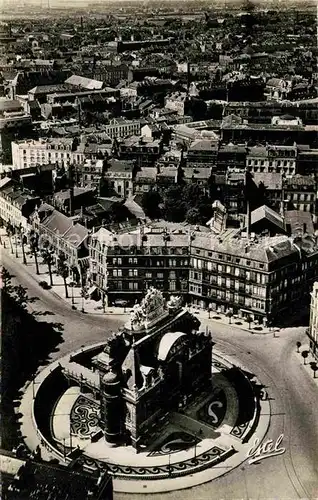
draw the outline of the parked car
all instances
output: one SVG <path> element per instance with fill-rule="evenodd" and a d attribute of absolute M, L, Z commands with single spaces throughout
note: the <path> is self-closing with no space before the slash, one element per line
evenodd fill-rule
<path fill-rule="evenodd" d="M 39 281 L 39 284 L 43 289 L 48 290 L 52 287 L 45 281 L 41 281 L 40 283 Z"/>
<path fill-rule="evenodd" d="M 121 299 L 117 299 L 113 301 L 113 306 L 118 307 L 127 307 L 128 303 L 126 300 Z"/>

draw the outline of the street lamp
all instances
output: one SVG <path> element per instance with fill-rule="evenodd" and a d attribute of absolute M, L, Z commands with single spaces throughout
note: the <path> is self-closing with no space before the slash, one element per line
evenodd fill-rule
<path fill-rule="evenodd" d="M 65 438 L 63 438 L 63 452 L 64 460 L 66 460 L 66 451 L 65 442 Z"/>
<path fill-rule="evenodd" d="M 72 453 L 72 439 L 71 424 L 71 417 L 70 415 L 69 426 L 69 433 L 70 449 Z"/>
<path fill-rule="evenodd" d="M 170 478 L 171 476 L 171 455 L 169 451 L 168 458 L 168 474 Z"/>

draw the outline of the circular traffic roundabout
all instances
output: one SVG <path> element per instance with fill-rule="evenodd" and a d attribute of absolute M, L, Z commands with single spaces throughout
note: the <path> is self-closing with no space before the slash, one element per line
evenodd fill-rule
<path fill-rule="evenodd" d="M 92 368 L 92 360 L 102 352 L 105 346 L 103 342 L 75 352 L 62 358 L 43 369 L 25 390 L 20 406 L 22 433 L 29 448 L 34 449 L 38 446 L 50 456 L 62 463 L 88 471 L 105 470 L 112 476 L 115 491 L 138 493 L 151 493 L 183 489 L 207 482 L 228 472 L 247 460 L 256 437 L 261 444 L 267 432 L 270 416 L 270 405 L 263 387 L 254 375 L 237 367 L 213 347 L 211 384 L 205 390 L 190 397 L 185 396 L 179 405 L 168 412 L 147 431 L 147 438 L 141 442 L 138 451 L 129 442 L 109 443 L 106 439 L 101 419 L 102 403 L 99 393 L 100 381 L 97 374 Z"/>

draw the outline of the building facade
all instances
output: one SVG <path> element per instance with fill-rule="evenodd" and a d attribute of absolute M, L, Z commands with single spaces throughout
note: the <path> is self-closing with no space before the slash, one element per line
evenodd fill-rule
<path fill-rule="evenodd" d="M 65 165 L 68 163 L 79 164 L 84 162 L 84 155 L 80 148 L 78 149 L 73 138 L 65 138 L 53 139 L 48 139 L 32 140 L 12 142 L 11 146 L 12 152 L 12 163 L 17 168 L 26 168 L 38 165 L 56 164 Z"/>
<path fill-rule="evenodd" d="M 128 120 L 124 118 L 113 118 L 108 125 L 105 125 L 104 129 L 106 133 L 111 139 L 123 137 L 127 137 L 133 135 L 140 135 L 141 126 L 141 122 L 138 120 Z"/>
<path fill-rule="evenodd" d="M 40 204 L 41 202 L 39 197 L 32 196 L 27 192 L 17 186 L 15 182 L 8 178 L 0 179 L 0 218 L 5 224 L 9 223 L 16 229 L 20 228 L 26 231 L 28 227 L 28 221 L 29 217 L 34 210 L 36 206 Z"/>
<path fill-rule="evenodd" d="M 131 303 L 151 286 L 155 286 L 164 293 L 178 293 L 186 301 L 191 302 L 200 307 L 222 312 L 232 311 L 242 316 L 250 316 L 264 323 L 278 320 L 287 311 L 295 311 L 307 304 L 311 285 L 318 275 L 318 246 L 315 237 L 306 235 L 299 238 L 290 238 L 284 235 L 278 236 L 254 236 L 249 238 L 231 230 L 218 235 L 209 232 L 197 231 L 190 232 L 185 228 L 178 230 L 171 230 L 154 228 L 140 228 L 134 232 L 117 235 L 108 234 L 105 242 L 105 236 L 98 232 L 91 236 L 90 250 L 91 280 L 111 302 L 117 299 L 124 299 Z"/>
<path fill-rule="evenodd" d="M 291 177 L 296 174 L 297 158 L 297 146 L 257 146 L 249 148 L 246 158 L 246 166 L 247 170 L 253 173 L 281 173 L 287 177 Z"/>
<path fill-rule="evenodd" d="M 310 317 L 308 333 L 310 349 L 314 357 L 318 360 L 318 281 L 316 281 L 313 286 L 311 294 Z"/>

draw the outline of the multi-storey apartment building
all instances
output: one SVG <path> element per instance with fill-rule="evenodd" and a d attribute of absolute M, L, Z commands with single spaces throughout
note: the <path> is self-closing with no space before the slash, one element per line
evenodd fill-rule
<path fill-rule="evenodd" d="M 285 179 L 283 183 L 283 189 L 284 199 L 290 203 L 296 210 L 300 210 L 310 212 L 314 214 L 316 213 L 316 203 L 317 199 L 316 184 L 315 178 L 310 176 L 295 175 L 291 178 Z"/>
<path fill-rule="evenodd" d="M 297 166 L 297 172 L 304 175 L 309 175 L 316 174 L 318 161 L 318 149 L 311 148 L 307 145 L 298 145 Z"/>
<path fill-rule="evenodd" d="M 26 168 L 38 165 L 54 164 L 67 165 L 68 163 L 77 164 L 83 163 L 84 159 L 84 155 L 81 147 L 76 147 L 76 141 L 72 138 L 48 138 L 50 139 L 28 140 L 12 142 L 11 146 L 12 152 L 12 163 L 17 168 Z"/>
<path fill-rule="evenodd" d="M 310 349 L 312 353 L 318 361 L 318 281 L 316 281 L 313 286 L 311 294 L 310 317 L 308 333 Z"/>
<path fill-rule="evenodd" d="M 10 223 L 15 228 L 22 228 L 26 230 L 28 226 L 28 219 L 30 215 L 34 210 L 36 206 L 40 204 L 40 198 L 38 197 L 32 196 L 27 192 L 22 189 L 13 181 L 9 178 L 6 177 L 0 180 L 0 219 L 5 223 Z"/>
<path fill-rule="evenodd" d="M 61 252 L 64 252 L 69 269 L 73 266 L 82 268 L 83 261 L 87 259 L 88 253 L 87 242 L 89 234 L 88 229 L 52 207 L 47 212 L 43 218 L 42 218 L 37 210 L 31 216 L 31 226 L 38 234 L 42 243 L 46 240 L 54 251 L 54 256 L 56 260 Z M 79 270 L 79 275 L 82 273 Z"/>
<path fill-rule="evenodd" d="M 104 161 L 100 159 L 86 159 L 83 165 L 77 167 L 76 171 L 78 176 L 78 180 L 81 186 L 99 190 L 100 186 L 100 182 L 103 174 L 104 168 Z"/>
<path fill-rule="evenodd" d="M 92 281 L 112 301 L 116 298 L 124 298 L 131 301 L 144 293 L 148 286 L 153 285 L 165 292 L 182 294 L 184 298 L 200 307 L 225 312 L 230 310 L 242 316 L 251 316 L 263 322 L 279 320 L 286 311 L 296 312 L 307 301 L 312 284 L 318 275 L 318 242 L 312 237 L 292 239 L 285 236 L 251 238 L 243 237 L 239 230 L 233 234 L 233 229 L 226 231 L 218 236 L 198 230 L 191 232 L 184 228 L 172 231 L 162 228 L 140 228 L 133 232 L 117 235 L 108 234 L 106 243 L 104 233 L 97 232 L 92 237 L 90 248 L 90 261 Z"/>
<path fill-rule="evenodd" d="M 202 307 L 210 307 L 215 310 L 225 311 L 230 309 L 242 315 L 252 315 L 258 319 L 279 319 L 279 315 L 290 308 L 299 306 L 308 295 L 312 281 L 318 274 L 318 250 L 317 243 L 311 240 L 296 242 L 285 236 L 251 239 L 230 237 L 226 238 L 226 234 L 218 238 L 204 235 L 196 237 L 192 243 L 191 257 L 192 255 L 189 285 L 189 293 L 195 303 Z"/>
<path fill-rule="evenodd" d="M 206 167 L 209 168 L 213 167 L 216 163 L 218 150 L 218 146 L 214 141 L 207 139 L 200 139 L 194 141 L 189 148 L 187 152 L 187 166 L 190 168 Z"/>
<path fill-rule="evenodd" d="M 184 228 L 169 232 L 163 228 L 145 228 L 141 227 L 136 230 L 121 234 L 111 234 L 103 228 L 91 235 L 90 252 L 91 280 L 100 289 L 101 293 L 107 294 L 110 302 L 118 298 L 123 298 L 134 303 L 136 298 L 141 297 L 150 286 L 154 286 L 164 292 L 180 294 L 187 298 L 189 269 L 189 243 L 191 236 L 188 230 Z"/>
<path fill-rule="evenodd" d="M 256 146 L 249 148 L 246 158 L 246 166 L 247 170 L 253 173 L 279 173 L 283 174 L 287 177 L 290 177 L 296 174 L 297 146 L 281 146 L 268 145 L 264 146 Z"/>
<path fill-rule="evenodd" d="M 154 165 L 155 161 L 159 159 L 162 151 L 162 142 L 158 139 L 154 140 L 150 138 L 142 137 L 132 136 L 120 142 L 118 154 L 120 159 L 129 160 L 135 160 L 138 167 L 149 167 Z"/>
<path fill-rule="evenodd" d="M 117 194 L 124 198 L 132 196 L 133 192 L 133 182 L 135 175 L 135 166 L 134 162 L 121 160 L 112 159 L 104 174 L 104 178 L 109 184 L 109 186 L 117 192 Z"/>
<path fill-rule="evenodd" d="M 245 146 L 240 145 L 228 144 L 224 144 L 219 147 L 217 157 L 217 171 L 220 173 L 225 173 L 228 168 L 233 168 L 245 170 L 247 150 Z"/>
<path fill-rule="evenodd" d="M 124 118 L 120 117 L 121 118 L 115 118 L 111 120 L 109 124 L 104 126 L 104 129 L 106 133 L 111 139 L 123 137 L 127 137 L 133 135 L 140 135 L 141 127 L 141 122 L 138 120 L 128 120 Z"/>

